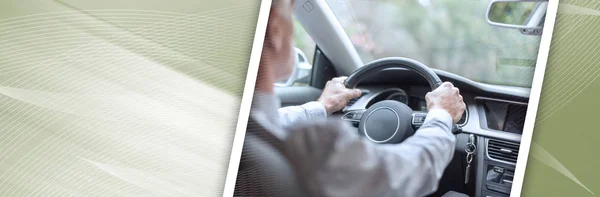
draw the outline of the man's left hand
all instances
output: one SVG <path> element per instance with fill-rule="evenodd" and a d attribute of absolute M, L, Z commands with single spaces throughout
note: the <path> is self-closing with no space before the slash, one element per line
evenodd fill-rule
<path fill-rule="evenodd" d="M 342 110 L 347 104 L 350 100 L 354 98 L 358 97 L 363 93 L 358 89 L 349 89 L 345 87 L 344 82 L 348 77 L 336 77 L 326 83 L 326 85 L 320 97 L 317 101 L 323 104 L 328 114 L 331 114 L 338 111 Z"/>

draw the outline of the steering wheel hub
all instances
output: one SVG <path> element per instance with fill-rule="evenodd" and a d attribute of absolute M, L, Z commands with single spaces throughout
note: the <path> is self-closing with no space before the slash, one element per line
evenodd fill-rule
<path fill-rule="evenodd" d="M 365 114 L 361 119 L 359 127 L 360 132 L 373 142 L 380 143 L 397 143 L 401 142 L 408 137 L 414 134 L 414 130 L 411 123 L 412 119 L 412 110 L 406 105 L 400 102 L 391 100 L 385 100 L 377 103 L 370 107 L 364 114 Z"/>

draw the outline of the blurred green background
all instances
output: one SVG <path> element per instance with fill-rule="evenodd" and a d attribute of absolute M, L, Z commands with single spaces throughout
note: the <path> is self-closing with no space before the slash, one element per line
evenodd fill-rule
<path fill-rule="evenodd" d="M 486 22 L 486 11 L 491 0 L 338 0 L 326 0 L 348 35 L 362 59 L 365 63 L 384 57 L 398 56 L 411 58 L 419 61 L 431 67 L 451 72 L 479 82 L 504 85 L 530 87 L 532 82 L 539 44 L 540 37 L 521 34 L 518 30 L 492 26 Z M 314 43 L 306 33 L 304 33 L 300 24 L 296 23 L 296 45 L 310 58 L 314 52 Z M 519 7 L 524 4 L 510 4 Z"/>

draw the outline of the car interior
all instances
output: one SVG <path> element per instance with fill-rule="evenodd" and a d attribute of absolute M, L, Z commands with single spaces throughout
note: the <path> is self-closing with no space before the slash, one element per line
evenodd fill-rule
<path fill-rule="evenodd" d="M 453 74 L 438 70 L 434 70 L 442 81 L 449 81 L 459 88 L 466 104 L 467 108 L 458 124 L 461 128 L 462 132 L 456 135 L 457 139 L 456 148 L 453 159 L 447 168 L 440 182 L 438 191 L 430 196 L 441 196 L 450 191 L 460 192 L 472 196 L 508 196 L 510 192 L 519 149 L 521 135 L 527 110 L 528 90 L 524 88 L 512 87 L 498 87 L 491 85 L 481 84 Z M 431 90 L 428 82 L 416 72 L 401 68 L 391 68 L 379 71 L 371 75 L 359 83 L 357 87 L 363 91 L 363 95 L 350 101 L 344 110 L 333 115 L 347 121 L 356 127 L 355 132 L 359 132 L 359 122 L 366 109 L 381 101 L 392 100 L 405 104 L 415 112 L 426 113 L 425 94 Z M 335 75 L 335 67 L 317 50 L 317 56 L 313 69 L 310 86 L 288 87 L 277 87 L 276 92 L 284 106 L 298 105 L 316 100 L 319 96 L 326 80 Z M 467 147 L 469 143 L 475 144 L 476 148 L 470 168 L 471 172 L 467 174 Z"/>
<path fill-rule="evenodd" d="M 453 73 L 438 69 L 430 68 L 419 62 L 408 58 L 398 57 L 385 58 L 366 63 L 362 61 L 325 1 L 297 0 L 295 11 L 296 18 L 316 44 L 314 53 L 306 54 L 296 48 L 296 67 L 292 78 L 276 85 L 276 94 L 280 98 L 282 106 L 300 105 L 317 99 L 328 80 L 338 76 L 349 76 L 345 86 L 362 90 L 363 94 L 358 98 L 351 100 L 343 110 L 332 115 L 333 118 L 339 118 L 353 125 L 356 130 L 348 132 L 356 132 L 370 139 L 376 143 L 400 143 L 420 126 L 427 112 L 425 94 L 437 86 L 442 81 L 450 82 L 459 88 L 467 107 L 465 112 L 453 130 L 457 137 L 454 157 L 447 167 L 436 192 L 429 196 L 443 196 L 450 192 L 470 196 L 509 196 L 513 182 L 522 133 L 528 106 L 530 88 L 515 86 L 490 84 L 475 81 Z M 385 131 L 367 132 L 367 119 L 378 113 L 376 108 L 400 109 L 395 105 L 402 105 L 402 109 L 392 111 L 406 114 L 395 115 L 390 123 L 396 124 L 395 119 L 406 119 L 411 127 L 404 138 L 392 140 Z M 382 113 L 378 115 L 384 119 L 389 117 Z M 307 60 L 312 55 L 312 63 Z M 394 101 L 391 105 L 384 101 Z"/>

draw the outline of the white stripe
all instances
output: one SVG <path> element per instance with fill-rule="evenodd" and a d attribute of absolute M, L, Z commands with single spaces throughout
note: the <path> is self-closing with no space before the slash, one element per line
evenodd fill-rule
<path fill-rule="evenodd" d="M 511 197 L 515 197 L 520 196 L 522 188 L 532 137 L 539 101 L 545 71 L 555 22 L 559 1 L 560 0 L 549 0 L 546 16 L 537 59 L 537 62 L 534 74 L 526 117 L 520 145 L 520 150 L 516 166 L 514 181 L 511 192 Z"/>
<path fill-rule="evenodd" d="M 262 0 L 259 12 L 253 45 L 244 89 L 238 118 L 236 131 L 234 137 L 226 179 L 223 196 L 233 196 L 235 185 L 237 175 L 246 131 L 247 123 L 249 118 L 253 95 L 262 51 L 271 4 L 273 0 Z"/>

